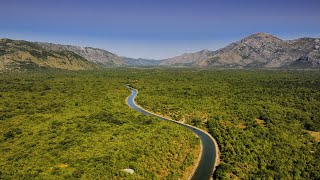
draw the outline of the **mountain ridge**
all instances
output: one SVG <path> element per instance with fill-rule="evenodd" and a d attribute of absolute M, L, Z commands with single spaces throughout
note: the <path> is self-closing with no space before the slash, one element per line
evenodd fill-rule
<path fill-rule="evenodd" d="M 54 69 L 77 70 L 89 70 L 100 69 L 101 67 L 91 62 L 75 53 L 71 51 L 49 51 L 43 48 L 37 44 L 32 42 L 22 40 L 0 39 L 0 72 L 18 72 L 30 70 L 49 69 L 54 68 Z"/>
<path fill-rule="evenodd" d="M 306 37 L 290 40 L 283 40 L 273 35 L 261 32 L 252 34 L 238 41 L 217 50 L 213 51 L 205 49 L 198 52 L 189 53 L 185 53 L 181 55 L 161 60 L 157 60 L 138 58 L 122 57 L 108 51 L 99 48 L 57 44 L 46 42 L 31 42 L 22 40 L 0 39 L 0 71 L 22 71 L 30 69 L 45 68 L 54 68 L 72 70 L 90 70 L 99 69 L 106 66 L 147 66 L 180 67 L 213 68 L 320 68 L 320 39 Z"/>
<path fill-rule="evenodd" d="M 305 68 L 320 67 L 320 44 L 318 38 L 302 38 L 291 40 L 283 40 L 270 34 L 264 33 L 254 33 L 236 42 L 230 44 L 224 47 L 214 51 L 209 51 L 204 55 L 202 51 L 186 54 L 169 59 L 165 65 L 176 66 L 183 64 L 183 62 L 175 63 L 182 59 L 187 59 L 187 62 L 193 62 L 188 66 L 195 67 L 219 67 L 242 68 L 268 68 L 301 67 Z M 200 55 L 202 55 L 200 59 Z"/>
<path fill-rule="evenodd" d="M 173 66 L 171 65 L 180 66 L 189 66 L 193 64 L 196 61 L 201 58 L 205 58 L 203 57 L 207 56 L 205 55 L 211 51 L 205 49 L 198 52 L 192 53 L 185 53 L 179 56 L 171 57 L 173 58 L 164 59 L 162 63 L 160 63 L 160 65 L 167 66 Z"/>
<path fill-rule="evenodd" d="M 103 66 L 120 66 L 125 65 L 125 63 L 122 58 L 115 54 L 110 52 L 103 49 L 91 47 L 83 47 L 71 45 L 67 45 L 57 44 L 45 42 L 35 42 L 38 44 L 43 48 L 48 50 L 51 51 L 62 51 L 66 50 L 71 51 L 81 56 L 90 61 Z"/>
<path fill-rule="evenodd" d="M 162 60 L 147 59 L 143 58 L 136 58 L 124 57 L 125 56 L 121 57 L 128 67 L 129 66 L 158 66 L 164 61 Z"/>

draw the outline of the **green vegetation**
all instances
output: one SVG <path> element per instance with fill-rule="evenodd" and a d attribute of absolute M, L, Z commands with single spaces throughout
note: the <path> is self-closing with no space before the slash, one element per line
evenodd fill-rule
<path fill-rule="evenodd" d="M 127 82 L 139 90 L 138 103 L 147 109 L 194 125 L 207 130 L 217 139 L 221 154 L 221 162 L 214 175 L 216 179 L 320 179 L 320 146 L 318 138 L 320 129 L 320 71 L 278 71 L 167 69 L 111 68 L 104 72 L 61 72 L 22 74 L 2 74 L 0 88 L 0 179 L 19 179 L 42 178 L 50 179 L 65 178 L 79 178 L 90 179 L 94 178 L 117 179 L 125 178 L 148 179 L 155 178 L 176 179 L 184 176 L 183 172 L 190 170 L 190 165 L 197 159 L 195 153 L 199 143 L 198 139 L 188 131 L 178 126 L 143 115 L 127 107 L 124 100 L 130 93 L 124 86 Z M 131 167 L 136 173 L 131 176 L 120 170 Z"/>
<path fill-rule="evenodd" d="M 320 71 L 269 71 L 259 70 L 255 71 L 245 70 L 206 70 L 184 69 L 152 69 L 150 70 L 137 70 L 133 73 L 129 73 L 132 85 L 139 90 L 138 103 L 147 109 L 197 126 L 207 130 L 217 139 L 221 153 L 221 162 L 215 173 L 215 179 L 233 179 L 237 178 L 244 179 L 320 179 L 320 144 L 305 130 L 320 131 Z"/>
<path fill-rule="evenodd" d="M 185 176 L 184 172 L 192 166 L 197 159 L 199 144 L 199 140 L 189 131 L 179 126 L 140 114 L 127 106 L 124 99 L 131 93 L 123 86 L 128 80 L 125 74 L 126 70 L 116 69 L 110 69 L 109 72 L 59 72 L 41 73 L 1 74 L 0 81 L 0 179 L 72 179 L 76 178 L 91 179 L 150 179 L 162 177 L 166 179 L 176 179 Z M 131 168 L 136 171 L 133 175 L 122 172 L 126 168 Z"/>

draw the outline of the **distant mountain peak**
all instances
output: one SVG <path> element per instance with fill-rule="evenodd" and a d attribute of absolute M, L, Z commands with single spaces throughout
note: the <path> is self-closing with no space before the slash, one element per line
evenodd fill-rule
<path fill-rule="evenodd" d="M 251 41 L 255 41 L 268 42 L 273 41 L 282 42 L 283 40 L 273 35 L 261 32 L 257 32 L 259 33 L 255 33 L 248 36 L 241 40 L 240 42 Z"/>
<path fill-rule="evenodd" d="M 248 36 L 251 37 L 249 36 L 253 37 L 275 37 L 273 35 L 263 32 L 256 32 L 258 33 L 254 33 L 250 35 Z"/>
<path fill-rule="evenodd" d="M 207 53 L 211 52 L 211 51 L 207 49 L 204 49 L 199 52 L 201 53 Z"/>
<path fill-rule="evenodd" d="M 139 58 L 135 59 L 137 58 L 122 57 L 122 58 L 127 65 L 130 66 L 157 66 L 162 62 L 164 61 L 161 60 L 157 60 L 149 59 Z"/>

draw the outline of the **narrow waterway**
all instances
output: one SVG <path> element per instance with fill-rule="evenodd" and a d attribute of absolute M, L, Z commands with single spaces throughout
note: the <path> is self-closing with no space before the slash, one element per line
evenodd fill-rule
<path fill-rule="evenodd" d="M 128 97 L 127 102 L 129 106 L 138 111 L 146 115 L 153 116 L 155 116 L 163 120 L 170 121 L 170 122 L 178 124 L 190 130 L 194 133 L 200 138 L 202 146 L 202 149 L 201 158 L 197 167 L 191 179 L 198 180 L 203 180 L 210 179 L 212 176 L 215 165 L 218 147 L 216 147 L 216 144 L 211 136 L 207 133 L 195 127 L 175 121 L 156 115 L 145 110 L 136 105 L 135 101 L 134 100 L 138 93 L 138 91 L 134 89 L 130 88 L 129 89 L 131 90 L 132 94 Z"/>

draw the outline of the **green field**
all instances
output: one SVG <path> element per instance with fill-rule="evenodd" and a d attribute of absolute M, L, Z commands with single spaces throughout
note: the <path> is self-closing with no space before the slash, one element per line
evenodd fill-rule
<path fill-rule="evenodd" d="M 120 75 L 126 72 L 122 70 L 112 70 L 112 72 L 62 72 L 40 73 L 1 74 L 0 81 L 0 179 L 71 179 L 75 178 L 92 179 L 149 179 L 162 177 L 168 179 L 175 179 L 188 176 L 194 165 L 199 152 L 199 139 L 189 131 L 175 125 L 142 115 L 127 106 L 125 100 L 131 93 L 124 85 L 127 81 L 126 77 Z M 136 170 L 133 175 L 122 172 L 126 167 Z"/>

